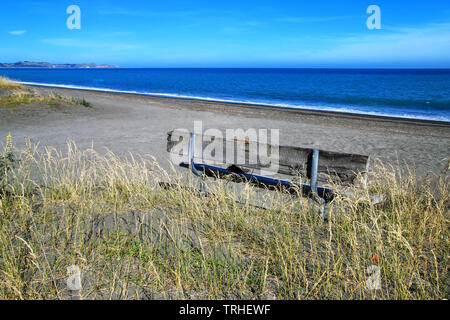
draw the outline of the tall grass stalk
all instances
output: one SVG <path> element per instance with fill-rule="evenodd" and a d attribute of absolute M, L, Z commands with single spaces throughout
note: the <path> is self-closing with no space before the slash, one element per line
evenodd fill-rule
<path fill-rule="evenodd" d="M 429 179 L 418 180 L 413 171 L 401 180 L 393 168 L 379 166 L 372 171 L 372 183 L 369 188 L 355 189 L 352 196 L 339 196 L 331 205 L 333 211 L 326 223 L 320 218 L 308 199 L 261 191 L 247 185 L 241 188 L 222 180 L 210 184 L 207 197 L 184 187 L 197 187 L 197 181 L 186 186 L 186 178 L 172 170 L 168 172 L 162 169 L 153 157 L 119 157 L 110 152 L 103 155 L 91 149 L 81 151 L 71 142 L 63 152 L 52 148 L 41 149 L 29 143 L 27 149 L 14 151 L 19 162 L 16 167 L 6 173 L 8 182 L 0 191 L 0 299 L 69 299 L 74 295 L 66 286 L 66 268 L 71 265 L 80 266 L 83 287 L 76 295 L 82 299 L 213 299 L 441 299 L 450 297 L 447 273 L 449 253 L 449 188 L 448 173 L 444 172 L 433 188 Z M 368 268 L 375 253 L 379 259 L 376 265 L 380 268 L 381 290 L 369 290 L 366 285 Z M 266 209 L 258 208 L 235 200 L 262 198 Z M 383 195 L 386 201 L 373 206 L 367 199 L 368 193 Z M 158 182 L 171 182 L 172 188 L 162 188 Z"/>

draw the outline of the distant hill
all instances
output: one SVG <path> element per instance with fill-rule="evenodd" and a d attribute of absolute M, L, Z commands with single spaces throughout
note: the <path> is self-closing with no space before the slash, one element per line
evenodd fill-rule
<path fill-rule="evenodd" d="M 90 68 L 121 68 L 117 66 L 113 66 L 105 64 L 98 65 L 94 63 L 86 64 L 53 64 L 46 62 L 37 62 L 21 61 L 23 62 L 9 63 L 0 63 L 0 68 L 81 68 L 85 69 Z"/>

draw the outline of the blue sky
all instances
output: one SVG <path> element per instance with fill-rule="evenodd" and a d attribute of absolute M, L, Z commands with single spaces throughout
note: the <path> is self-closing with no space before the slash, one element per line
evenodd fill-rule
<path fill-rule="evenodd" d="M 215 0 L 199 1 L 190 0 L 140 1 L 69 1 L 57 0 L 20 1 L 2 1 L 0 16 L 0 62 L 31 61 L 48 61 L 54 63 L 105 63 L 129 67 L 376 67 L 450 68 L 450 0 L 368 0 L 337 1 L 333 0 L 259 1 L 232 0 L 220 1 Z M 73 3 L 81 8 L 81 30 L 69 30 L 66 26 L 67 15 L 66 8 Z M 369 30 L 366 25 L 368 5 L 377 4 L 381 10 L 381 30 Z"/>

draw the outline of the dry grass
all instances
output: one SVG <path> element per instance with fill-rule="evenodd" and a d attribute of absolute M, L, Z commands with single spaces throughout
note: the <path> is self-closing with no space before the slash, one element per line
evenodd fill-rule
<path fill-rule="evenodd" d="M 7 93 L 0 96 L 0 107 L 5 106 L 16 106 L 34 103 L 39 103 L 48 105 L 53 106 L 62 104 L 72 106 L 78 105 L 82 105 L 86 107 L 92 107 L 92 105 L 84 99 L 79 99 L 71 97 L 63 96 L 53 93 L 45 97 L 41 95 L 36 91 L 24 86 L 20 84 L 15 83 L 8 79 L 0 76 L 0 90 Z"/>
<path fill-rule="evenodd" d="M 235 202 L 239 198 L 256 198 L 255 189 L 249 186 L 234 192 L 234 188 L 222 180 L 212 185 L 206 197 L 182 187 L 182 177 L 163 171 L 151 157 L 122 159 L 111 153 L 101 155 L 92 150 L 79 151 L 71 142 L 64 153 L 50 148 L 38 153 L 36 146 L 28 144 L 28 149 L 14 152 L 19 160 L 15 169 L 5 173 L 0 194 L 0 299 L 64 299 L 72 297 L 66 286 L 66 268 L 73 264 L 81 267 L 83 288 L 76 295 L 82 299 L 144 299 L 148 298 L 227 299 L 441 299 L 450 297 L 447 274 L 449 253 L 449 189 L 448 172 L 443 173 L 436 188 L 432 188 L 428 180 L 418 181 L 413 173 L 401 179 L 392 168 L 378 168 L 373 172 L 374 180 L 371 191 L 384 196 L 387 201 L 374 207 L 366 199 L 368 189 L 358 189 L 352 198 L 340 197 L 332 203 L 333 213 L 325 223 L 306 199 L 270 192 L 265 195 L 266 210 Z M 377 254 L 381 277 L 381 290 L 368 290 L 365 285 L 373 254 Z M 161 181 L 174 183 L 175 188 L 165 189 L 160 187 Z"/>
<path fill-rule="evenodd" d="M 7 78 L 3 77 L 0 76 L 0 88 L 3 89 L 23 89 L 24 87 L 20 84 L 14 82 Z"/>

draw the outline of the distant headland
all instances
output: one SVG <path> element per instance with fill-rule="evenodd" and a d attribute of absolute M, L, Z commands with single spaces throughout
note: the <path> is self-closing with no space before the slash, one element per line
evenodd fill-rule
<path fill-rule="evenodd" d="M 0 68 L 71 68 L 75 69 L 79 68 L 86 69 L 91 68 L 95 69 L 102 68 L 119 68 L 121 67 L 104 64 L 98 65 L 94 63 L 84 64 L 54 64 L 47 62 L 40 62 L 20 61 L 22 62 L 8 63 L 0 63 Z"/>

